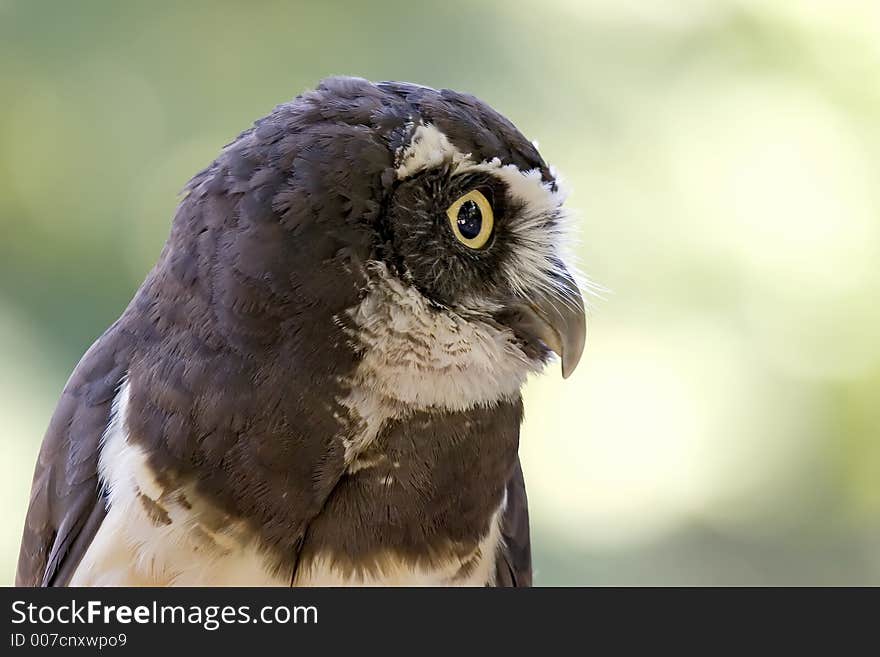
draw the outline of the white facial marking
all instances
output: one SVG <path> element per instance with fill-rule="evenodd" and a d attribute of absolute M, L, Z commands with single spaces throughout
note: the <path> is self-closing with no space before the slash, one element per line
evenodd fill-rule
<path fill-rule="evenodd" d="M 479 317 L 454 310 L 434 308 L 415 288 L 390 275 L 384 263 L 370 262 L 368 268 L 374 275 L 365 299 L 348 313 L 357 328 L 352 335 L 364 352 L 351 384 L 357 392 L 356 404 L 343 400 L 346 406 L 359 408 L 358 415 L 363 418 L 373 418 L 374 409 L 385 408 L 394 416 L 402 410 L 439 409 L 462 411 L 479 406 L 491 406 L 500 401 L 515 398 L 529 373 L 538 371 L 541 365 L 528 359 L 517 346 L 513 333 Z"/>
<path fill-rule="evenodd" d="M 552 273 L 558 267 L 557 262 L 562 263 L 570 274 L 578 276 L 570 248 L 574 241 L 571 216 L 563 207 L 566 194 L 543 180 L 539 170 L 522 171 L 512 164 L 504 165 L 496 158 L 490 161 L 477 164 L 467 163 L 461 165 L 457 171 L 468 172 L 477 171 L 487 173 L 503 181 L 510 195 L 521 204 L 522 210 L 508 219 L 507 228 L 517 246 L 510 250 L 510 257 L 502 263 L 505 278 L 513 291 L 528 298 L 538 292 L 552 294 L 562 292 Z"/>
<path fill-rule="evenodd" d="M 434 126 L 429 124 L 420 124 L 415 130 L 408 147 L 403 150 L 398 159 L 399 163 L 396 171 L 399 181 L 407 178 L 425 169 L 434 168 L 446 163 L 456 163 L 464 160 L 465 156 L 456 149 L 442 132 Z"/>

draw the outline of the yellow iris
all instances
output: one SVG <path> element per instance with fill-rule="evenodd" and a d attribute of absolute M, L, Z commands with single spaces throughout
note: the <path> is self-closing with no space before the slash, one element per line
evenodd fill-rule
<path fill-rule="evenodd" d="M 478 190 L 472 190 L 457 199 L 447 210 L 447 215 L 453 232 L 458 241 L 472 249 L 479 249 L 485 246 L 492 234 L 494 223 L 494 215 L 491 205 L 485 196 Z"/>

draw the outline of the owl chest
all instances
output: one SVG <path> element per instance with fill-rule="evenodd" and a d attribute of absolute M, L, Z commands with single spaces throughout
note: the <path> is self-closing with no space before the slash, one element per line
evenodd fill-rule
<path fill-rule="evenodd" d="M 371 583 L 376 584 L 483 585 L 492 582 L 500 537 L 500 524 L 505 502 L 505 486 L 516 457 L 517 433 L 488 409 L 466 414 L 420 412 L 388 423 L 355 453 L 350 453 L 346 471 L 327 500 L 321 513 L 310 523 L 296 581 L 311 584 Z"/>
<path fill-rule="evenodd" d="M 360 441 L 318 514 L 309 521 L 298 556 L 282 562 L 269 550 L 263 532 L 245 519 L 223 510 L 191 484 L 169 487 L 151 466 L 146 453 L 127 436 L 124 405 L 108 428 L 101 456 L 102 477 L 108 492 L 108 515 L 70 583 L 77 585 L 282 585 L 479 585 L 493 582 L 504 504 L 505 484 L 516 457 L 519 408 L 484 410 L 458 417 L 424 412 L 384 423 L 369 441 Z M 127 400 L 127 387 L 119 395 Z"/>

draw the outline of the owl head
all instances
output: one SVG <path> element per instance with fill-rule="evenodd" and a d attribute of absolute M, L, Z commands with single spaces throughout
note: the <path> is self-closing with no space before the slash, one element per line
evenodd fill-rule
<path fill-rule="evenodd" d="M 569 239 L 564 200 L 556 178 L 535 147 L 503 116 L 472 95 L 398 82 L 373 83 L 357 78 L 332 78 L 273 111 L 230 144 L 214 162 L 190 182 L 159 269 L 206 280 L 225 325 L 225 338 L 252 350 L 294 341 L 301 353 L 302 365 L 368 386 L 390 400 L 416 407 L 461 410 L 515 396 L 529 373 L 539 371 L 555 351 L 561 359 L 563 377 L 572 374 L 586 341 L 584 304 L 568 254 Z"/>

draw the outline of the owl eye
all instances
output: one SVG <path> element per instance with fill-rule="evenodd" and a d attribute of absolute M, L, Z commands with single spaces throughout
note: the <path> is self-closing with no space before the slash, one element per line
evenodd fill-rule
<path fill-rule="evenodd" d="M 458 241 L 472 249 L 481 249 L 486 245 L 493 232 L 494 216 L 491 205 L 485 196 L 478 190 L 472 190 L 457 199 L 447 210 L 447 214 L 453 233 Z"/>

